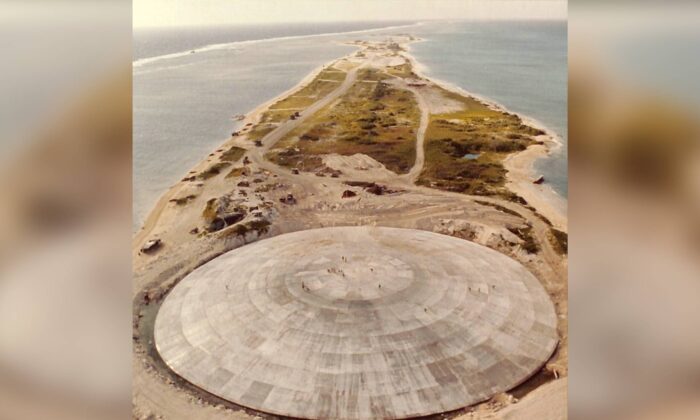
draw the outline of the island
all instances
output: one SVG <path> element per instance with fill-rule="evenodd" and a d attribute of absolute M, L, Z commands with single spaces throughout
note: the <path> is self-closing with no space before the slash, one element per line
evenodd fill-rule
<path fill-rule="evenodd" d="M 133 239 L 134 301 L 134 410 L 136 417 L 162 413 L 166 418 L 218 418 L 227 412 L 230 418 L 253 418 L 259 411 L 278 415 L 334 412 L 319 409 L 282 412 L 265 409 L 266 405 L 249 394 L 266 389 L 254 384 L 240 404 L 187 380 L 159 350 L 153 331 L 168 331 L 156 325 L 159 311 L 170 292 L 195 275 L 200 283 L 207 280 L 200 270 L 237 248 L 247 249 L 248 259 L 216 264 L 240 273 L 256 273 L 259 265 L 272 274 L 249 274 L 263 283 L 279 269 L 269 266 L 282 260 L 272 243 L 254 248 L 246 244 L 273 237 L 284 245 L 284 272 L 291 277 L 300 261 L 317 264 L 312 255 L 324 256 L 329 261 L 322 277 L 331 279 L 323 298 L 354 296 L 368 301 L 390 295 L 391 287 L 410 287 L 391 277 L 397 269 L 417 278 L 421 268 L 409 267 L 389 254 L 415 238 L 402 230 L 433 232 L 404 251 L 426 267 L 432 262 L 449 267 L 466 253 L 473 252 L 482 261 L 491 261 L 496 271 L 516 261 L 519 275 L 506 274 L 530 288 L 541 287 L 544 292 L 532 291 L 534 306 L 551 305 L 552 313 L 542 314 L 553 330 L 538 329 L 535 333 L 543 347 L 530 358 L 529 370 L 495 395 L 478 393 L 467 406 L 449 405 L 448 418 L 496 418 L 514 410 L 538 410 L 553 404 L 566 406 L 566 388 L 559 379 L 567 375 L 568 347 L 567 302 L 567 218 L 553 193 L 532 169 L 532 163 L 558 146 L 557 136 L 545 127 L 498 104 L 427 77 L 410 51 L 410 43 L 421 41 L 412 35 L 395 35 L 386 38 L 354 41 L 355 51 L 315 70 L 296 86 L 246 114 L 238 130 L 163 195 Z M 294 290 L 299 299 L 324 288 L 306 273 Z M 421 248 L 422 241 L 434 241 L 441 254 L 429 258 Z M 428 400 L 405 414 L 435 414 Z M 494 271 L 491 294 L 496 297 L 503 283 L 501 275 Z M 388 277 L 373 283 L 371 294 L 362 284 L 377 272 Z M 382 416 L 401 418 L 405 412 L 381 407 Z M 420 316 L 440 311 L 436 301 L 431 301 Z M 315 232 L 284 243 L 291 233 L 304 231 Z M 439 239 L 439 234 L 460 239 L 454 246 Z M 361 255 L 365 265 L 351 265 L 347 259 Z M 461 291 L 460 281 L 454 281 L 450 267 L 450 287 Z M 347 253 L 328 250 L 348 242 Z M 264 299 L 267 294 L 257 290 L 249 299 Z M 222 294 L 229 290 L 224 279 L 218 279 Z M 461 243 L 476 244 L 460 254 Z M 360 234 L 339 228 L 362 227 Z M 419 287 L 436 284 L 434 275 Z M 469 285 L 468 294 L 481 285 L 478 281 Z M 368 253 L 372 246 L 386 255 Z M 393 238 L 389 247 L 380 235 Z M 236 285 L 238 291 L 247 290 L 246 283 Z M 396 313 L 383 307 L 377 313 Z M 379 229 L 402 228 L 399 233 Z M 517 310 L 529 314 L 526 306 Z"/>

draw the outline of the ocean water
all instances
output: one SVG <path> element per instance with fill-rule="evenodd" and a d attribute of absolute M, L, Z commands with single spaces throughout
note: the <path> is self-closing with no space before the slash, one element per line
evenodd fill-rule
<path fill-rule="evenodd" d="M 535 170 L 543 175 L 546 181 L 556 192 L 564 197 L 568 197 L 567 154 L 567 82 L 568 78 L 567 49 L 567 24 L 563 21 L 509 21 L 503 22 L 443 22 L 423 25 L 411 31 L 426 41 L 411 44 L 410 51 L 425 66 L 427 75 L 459 87 L 467 91 L 493 100 L 518 113 L 537 120 L 556 133 L 562 139 L 562 146 L 548 158 L 538 160 L 535 164 Z"/>
<path fill-rule="evenodd" d="M 315 68 L 333 59 L 354 51 L 354 47 L 339 44 L 336 36 L 306 37 L 302 35 L 346 32 L 401 25 L 406 23 L 385 23 L 290 26 L 272 25 L 232 27 L 170 29 L 136 31 L 134 37 L 133 90 L 134 135 L 133 142 L 133 228 L 137 229 L 163 193 L 186 174 L 188 170 L 229 137 L 241 124 L 232 120 L 233 115 L 247 113 L 258 105 L 289 89 Z"/>
<path fill-rule="evenodd" d="M 260 104 L 289 89 L 316 67 L 355 50 L 341 42 L 359 38 L 383 37 L 390 34 L 411 33 L 424 38 L 425 42 L 413 44 L 411 51 L 426 67 L 429 75 L 494 100 L 517 112 L 521 112 L 542 122 L 562 137 L 565 146 L 555 155 L 537 162 L 537 168 L 560 194 L 566 195 L 566 24 L 541 22 L 500 22 L 496 23 L 450 22 L 416 24 L 411 22 L 374 22 L 368 23 L 282 25 L 136 30 L 134 36 L 133 98 L 134 120 L 133 197 L 133 227 L 137 230 L 160 196 L 228 137 L 241 124 L 232 120 L 233 115 L 247 113 Z"/>
<path fill-rule="evenodd" d="M 136 28 L 134 32 L 133 55 L 135 61 L 164 56 L 183 52 L 188 53 L 193 50 L 222 46 L 234 42 L 267 40 L 283 38 L 300 37 L 322 34 L 340 34 L 377 29 L 409 25 L 415 22 L 395 21 L 384 21 L 380 22 L 345 22 L 323 23 L 256 24 L 228 26 L 192 27 L 170 28 Z"/>

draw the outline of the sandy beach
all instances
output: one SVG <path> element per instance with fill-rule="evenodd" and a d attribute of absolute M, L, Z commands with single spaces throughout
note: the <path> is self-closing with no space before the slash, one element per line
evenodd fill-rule
<path fill-rule="evenodd" d="M 474 97 L 496 110 L 517 114 L 527 124 L 545 132 L 543 136 L 538 136 L 538 140 L 542 141 L 544 145 L 534 145 L 521 152 L 513 154 L 506 159 L 504 163 L 508 173 L 508 188 L 524 198 L 559 229 L 567 231 L 567 200 L 547 185 L 532 183 L 540 176 L 534 169 L 535 162 L 539 159 L 545 158 L 562 146 L 562 141 L 559 136 L 546 126 L 535 119 L 509 110 L 503 105 L 488 98 L 472 93 L 450 83 L 428 76 L 426 67 L 410 54 L 410 43 L 405 55 L 412 63 L 416 73 L 421 77 L 430 80 L 443 88 L 462 95 Z M 421 39 L 417 39 L 413 42 L 421 42 Z"/>
<path fill-rule="evenodd" d="M 533 182 L 538 176 L 533 167 L 537 160 L 548 156 L 552 149 L 544 145 L 533 145 L 526 150 L 512 155 L 505 160 L 505 166 L 508 171 L 508 188 L 524 198 L 542 214 L 550 220 L 560 230 L 567 231 L 567 201 L 553 190 L 550 186 L 543 184 L 537 184 Z"/>
<path fill-rule="evenodd" d="M 410 53 L 410 45 L 424 40 L 413 37 L 410 42 L 405 44 L 406 52 L 402 55 L 410 61 L 416 74 L 420 77 L 426 79 L 447 90 L 466 96 L 474 97 L 496 110 L 516 114 L 527 124 L 544 131 L 546 134 L 537 138 L 545 144 L 531 146 L 521 152 L 512 154 L 503 162 L 507 170 L 508 188 L 524 198 L 559 229 L 567 231 L 567 200 L 546 184 L 536 184 L 532 182 L 540 176 L 534 169 L 534 165 L 537 160 L 545 158 L 562 146 L 559 136 L 542 123 L 528 116 L 513 112 L 503 105 L 491 99 L 475 94 L 453 84 L 427 75 L 427 68 Z M 259 121 L 261 115 L 273 104 L 306 86 L 325 68 L 333 63 L 323 64 L 315 68 L 295 85 L 276 96 L 262 103 L 246 114 L 240 125 L 255 124 Z M 165 205 L 179 190 L 180 183 L 177 183 L 162 195 L 148 214 L 142 226 L 135 234 L 135 242 L 142 241 L 151 229 Z M 207 162 L 206 158 L 190 169 L 190 172 L 201 170 Z M 355 55 L 357 50 L 339 58 L 333 62 L 345 60 Z M 232 142 L 232 138 L 223 141 L 220 147 L 228 147 Z M 342 43 L 346 45 L 355 45 L 350 43 Z M 357 31 L 358 34 L 367 31 Z M 400 26 L 395 29 L 405 28 Z"/>

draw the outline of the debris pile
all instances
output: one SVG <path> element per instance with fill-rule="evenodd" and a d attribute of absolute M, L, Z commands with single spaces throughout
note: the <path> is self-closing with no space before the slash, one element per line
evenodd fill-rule
<path fill-rule="evenodd" d="M 355 181 L 346 181 L 345 184 L 351 186 L 360 187 L 364 188 L 368 192 L 377 195 L 391 194 L 399 191 L 389 189 L 389 188 L 384 185 L 373 183 L 375 182 Z"/>
<path fill-rule="evenodd" d="M 153 253 L 158 250 L 162 246 L 162 242 L 161 240 L 156 238 L 157 239 L 152 239 L 145 242 L 145 243 L 140 250 L 141 253 L 149 254 Z"/>
<path fill-rule="evenodd" d="M 296 199 L 292 194 L 288 194 L 287 196 L 280 198 L 280 202 L 281 202 L 284 204 L 293 205 L 297 203 Z"/>
<path fill-rule="evenodd" d="M 275 210 L 272 202 L 266 200 L 264 196 L 260 194 L 248 194 L 243 190 L 235 190 L 227 194 L 219 197 L 210 199 L 207 203 L 202 213 L 205 224 L 204 229 L 207 233 L 211 233 L 219 231 L 235 225 L 237 226 L 246 222 L 249 224 L 257 220 L 256 224 L 264 222 L 269 225 L 271 219 L 274 218 Z"/>

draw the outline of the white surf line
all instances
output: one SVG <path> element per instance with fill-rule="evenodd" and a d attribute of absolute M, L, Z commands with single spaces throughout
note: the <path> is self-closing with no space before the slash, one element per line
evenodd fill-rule
<path fill-rule="evenodd" d="M 193 53 L 198 53 L 217 50 L 230 49 L 234 49 L 241 46 L 252 45 L 260 43 L 302 39 L 317 37 L 323 37 L 353 34 L 408 28 L 423 25 L 425 22 L 417 22 L 412 24 L 391 26 L 385 27 L 359 30 L 343 32 L 336 32 L 316 34 L 300 35 L 278 37 L 250 40 L 238 41 L 227 43 L 212 44 L 189 50 L 152 57 L 137 59 L 132 62 L 132 67 L 141 67 L 158 61 L 183 57 Z"/>
<path fill-rule="evenodd" d="M 552 129 L 540 121 L 522 113 L 513 111 L 504 105 L 491 98 L 469 91 L 454 83 L 443 80 L 429 74 L 430 70 L 428 66 L 416 59 L 410 52 L 411 48 L 410 43 L 406 45 L 407 50 L 404 55 L 412 65 L 416 74 L 421 78 L 425 78 L 445 89 L 468 97 L 472 97 L 478 100 L 494 110 L 506 113 L 511 113 L 519 116 L 524 123 L 545 132 L 546 136 L 551 140 L 550 145 L 550 151 L 554 151 L 560 149 L 563 145 L 563 141 L 560 135 Z M 424 42 L 425 38 L 410 42 Z"/>
<path fill-rule="evenodd" d="M 527 199 L 531 198 L 530 192 L 523 192 L 526 188 L 532 188 L 532 184 L 528 179 L 534 179 L 536 175 L 534 171 L 534 165 L 536 161 L 549 157 L 555 152 L 560 150 L 563 146 L 563 141 L 557 132 L 541 122 L 533 118 L 518 112 L 511 111 L 504 105 L 490 98 L 470 92 L 454 83 L 448 82 L 429 75 L 429 67 L 418 60 L 411 53 L 411 43 L 407 43 L 404 57 L 412 64 L 414 71 L 419 77 L 424 78 L 445 89 L 469 97 L 473 97 L 495 110 L 503 112 L 508 112 L 519 116 L 524 124 L 540 129 L 545 132 L 544 138 L 545 144 L 543 152 L 529 161 L 529 167 L 525 172 L 523 179 L 514 180 L 507 175 L 507 183 L 510 184 L 510 188 Z M 537 195 L 542 195 L 545 200 L 540 202 L 540 208 L 535 205 L 536 209 L 552 220 L 566 220 L 566 215 L 568 204 L 568 199 L 555 190 L 550 183 L 541 186 Z M 510 175 L 513 169 L 508 167 L 509 160 L 514 159 L 531 149 L 529 147 L 524 151 L 513 153 L 504 160 L 504 166 Z M 553 222 L 557 228 L 565 228 L 566 222 Z M 420 39 L 412 42 L 421 42 L 426 40 Z"/>

